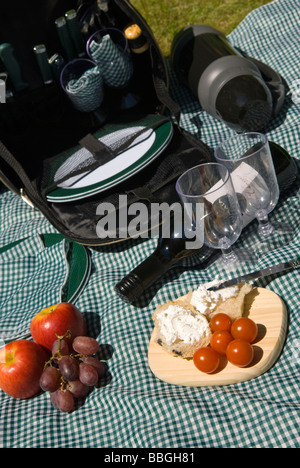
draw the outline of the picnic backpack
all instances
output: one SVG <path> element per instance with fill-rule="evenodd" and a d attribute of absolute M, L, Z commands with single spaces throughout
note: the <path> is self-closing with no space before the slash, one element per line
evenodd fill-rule
<path fill-rule="evenodd" d="M 0 104 L 0 180 L 10 189 L 42 213 L 59 232 L 72 241 L 89 246 L 99 246 L 124 240 L 124 236 L 120 237 L 118 224 L 115 232 L 107 232 L 104 239 L 96 231 L 96 225 L 103 214 L 96 214 L 100 203 L 119 209 L 120 194 L 128 206 L 141 200 L 145 204 L 166 202 L 170 204 L 177 200 L 175 181 L 184 171 L 193 166 L 212 159 L 211 149 L 179 126 L 178 122 L 179 108 L 171 98 L 168 89 L 169 79 L 165 60 L 149 27 L 144 19 L 128 0 L 108 0 L 108 10 L 98 10 L 101 3 L 95 1 L 53 0 L 30 0 L 26 2 L 2 0 L 0 7 L 0 42 L 11 45 L 12 55 L 19 68 L 14 75 L 6 77 L 6 91 L 11 91 L 5 104 Z M 55 24 L 56 18 L 64 18 L 66 11 L 75 10 L 82 34 L 87 38 L 99 29 L 109 27 L 124 30 L 128 25 L 137 24 L 142 31 L 143 39 L 147 46 L 147 53 L 142 66 L 133 64 L 133 75 L 137 75 L 131 91 L 139 93 L 138 87 L 145 85 L 137 105 L 123 110 L 110 105 L 110 91 L 106 90 L 106 109 L 95 112 L 81 112 L 74 108 L 64 93 L 58 78 L 46 83 L 33 50 L 37 44 L 45 46 L 49 62 L 61 57 L 68 63 Z M 147 157 L 138 162 L 136 168 L 125 171 L 125 175 L 104 183 L 104 187 L 98 188 L 83 196 L 68 196 L 71 192 L 58 187 L 66 180 L 101 168 L 106 163 L 136 146 L 137 142 L 151 147 Z M 2 61 L 1 73 L 5 73 L 5 53 L 0 54 Z M 77 165 L 76 156 L 84 153 L 85 157 Z M 154 143 L 148 139 L 155 138 Z"/>
<path fill-rule="evenodd" d="M 168 68 L 156 40 L 146 21 L 128 0 L 42 0 L 14 1 L 0 0 L 0 79 L 6 83 L 6 103 L 0 103 L 0 181 L 6 186 L 43 214 L 62 235 L 77 243 L 89 246 L 99 246 L 123 241 L 126 237 L 121 230 L 118 216 L 116 226 L 106 228 L 105 235 L 100 236 L 97 227 L 106 214 L 98 207 L 113 207 L 116 213 L 127 209 L 135 203 L 142 202 L 147 208 L 153 203 L 173 203 L 179 200 L 175 188 L 175 182 L 182 173 L 194 166 L 214 159 L 212 151 L 206 144 L 182 128 L 179 123 L 180 109 L 170 96 Z M 80 111 L 72 105 L 61 85 L 62 68 L 72 61 L 72 52 L 77 58 L 86 55 L 89 38 L 99 31 L 109 28 L 125 31 L 135 25 L 142 34 L 127 44 L 132 60 L 132 77 L 127 91 L 136 101 L 135 105 L 120 106 L 116 103 L 123 93 L 104 87 L 104 104 L 94 111 Z M 97 176 L 102 174 L 107 163 L 121 165 L 99 183 Z M 151 209 L 140 231 L 148 232 L 151 226 Z M 74 32 L 80 28 L 81 44 L 76 43 Z M 129 153 L 133 160 L 123 167 Z M 134 215 L 128 215 L 127 220 L 128 225 Z M 134 160 L 138 148 L 141 156 Z M 286 186 L 286 176 L 281 184 Z M 92 173 L 92 178 L 84 182 Z"/>

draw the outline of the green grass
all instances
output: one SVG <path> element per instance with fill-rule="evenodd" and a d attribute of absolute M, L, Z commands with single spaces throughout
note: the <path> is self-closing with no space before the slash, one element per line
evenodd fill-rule
<path fill-rule="evenodd" d="M 214 27 L 227 35 L 236 27 L 249 12 L 260 6 L 270 2 L 270 0 L 212 0 L 210 1 L 200 0 L 131 0 L 132 5 L 141 13 L 148 23 L 152 30 L 164 55 L 168 57 L 173 38 L 182 28 L 191 24 L 205 24 Z"/>

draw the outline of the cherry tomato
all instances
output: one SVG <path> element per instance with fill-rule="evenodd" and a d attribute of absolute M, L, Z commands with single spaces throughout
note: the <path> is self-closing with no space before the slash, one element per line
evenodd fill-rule
<path fill-rule="evenodd" d="M 213 349 L 209 347 L 202 347 L 195 351 L 193 358 L 193 361 L 198 370 L 209 374 L 215 372 L 219 366 L 220 364 L 220 359 L 218 353 Z"/>
<path fill-rule="evenodd" d="M 226 350 L 228 345 L 233 339 L 232 335 L 227 331 L 215 331 L 211 337 L 210 344 L 213 349 L 219 353 L 219 354 L 224 355 L 226 354 Z"/>
<path fill-rule="evenodd" d="M 228 361 L 234 365 L 240 367 L 245 367 L 249 365 L 252 361 L 254 356 L 254 349 L 250 343 L 240 339 L 235 339 L 229 343 L 227 347 L 226 354 Z"/>
<path fill-rule="evenodd" d="M 255 339 L 256 338 L 258 333 L 258 329 L 257 325 L 254 321 L 249 318 L 245 317 L 241 317 L 233 322 L 231 329 L 231 333 L 234 339 L 241 339 L 250 343 L 252 343 Z"/>
<path fill-rule="evenodd" d="M 211 318 L 210 323 L 211 330 L 214 332 L 217 331 L 226 331 L 230 332 L 230 330 L 232 325 L 232 321 L 231 319 L 227 314 L 223 313 L 217 313 Z"/>

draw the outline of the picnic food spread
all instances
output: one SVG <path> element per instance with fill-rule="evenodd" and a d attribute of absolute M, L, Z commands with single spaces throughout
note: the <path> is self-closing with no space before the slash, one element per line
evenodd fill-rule
<path fill-rule="evenodd" d="M 210 283 L 199 286 L 198 290 L 192 291 L 183 299 L 180 299 L 158 306 L 153 315 L 153 319 L 155 323 L 157 331 L 156 341 L 169 353 L 186 358 L 190 358 L 198 348 L 209 345 L 212 333 L 209 323 L 212 317 L 221 312 L 227 314 L 231 319 L 235 319 L 243 315 L 243 308 L 245 296 L 252 290 L 252 286 L 244 283 L 233 287 L 222 289 L 218 291 L 211 291 L 208 289 L 213 283 Z"/>
<path fill-rule="evenodd" d="M 87 334 L 85 320 L 79 309 L 70 303 L 60 303 L 42 310 L 32 318 L 30 327 L 33 341 L 25 340 L 15 340 L 1 349 L 0 356 L 0 388 L 6 393 L 14 398 L 23 399 L 32 398 L 42 390 L 49 393 L 53 406 L 63 412 L 72 412 L 76 407 L 75 401 L 86 397 L 105 376 L 107 369 L 105 362 L 100 358 L 98 352 L 100 348 L 98 341 Z"/>

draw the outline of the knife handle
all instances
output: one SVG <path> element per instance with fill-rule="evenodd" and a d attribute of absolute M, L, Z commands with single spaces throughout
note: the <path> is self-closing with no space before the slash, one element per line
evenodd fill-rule
<path fill-rule="evenodd" d="M 14 55 L 14 50 L 11 44 L 7 43 L 0 44 L 0 57 L 4 64 L 8 74 L 11 80 L 16 91 L 21 91 L 28 88 L 28 83 L 24 81 L 22 75 L 20 67 Z"/>
<path fill-rule="evenodd" d="M 296 259 L 294 260 L 293 260 L 290 262 L 293 269 L 296 269 L 300 267 L 300 259 Z"/>

